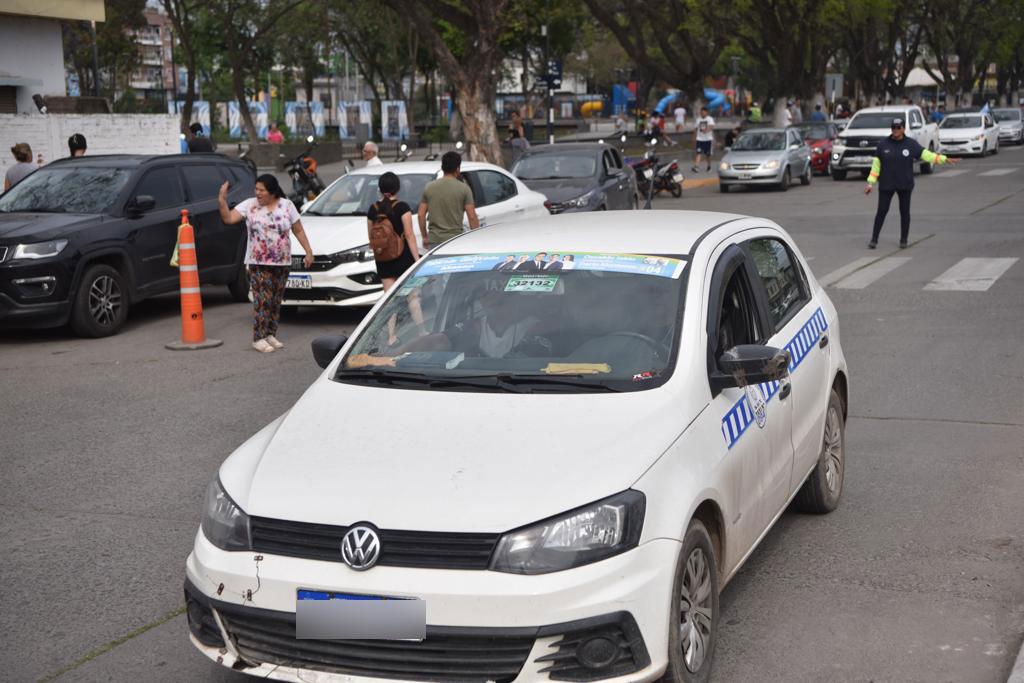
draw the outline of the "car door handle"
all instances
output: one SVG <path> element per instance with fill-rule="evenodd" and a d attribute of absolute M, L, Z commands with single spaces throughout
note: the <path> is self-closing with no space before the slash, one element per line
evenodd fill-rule
<path fill-rule="evenodd" d="M 827 347 L 829 343 L 829 339 L 828 335 L 823 333 L 819 341 L 819 348 L 823 349 Z"/>
<path fill-rule="evenodd" d="M 783 400 L 790 396 L 791 392 L 791 382 L 786 382 L 780 386 L 779 396 L 780 400 Z"/>

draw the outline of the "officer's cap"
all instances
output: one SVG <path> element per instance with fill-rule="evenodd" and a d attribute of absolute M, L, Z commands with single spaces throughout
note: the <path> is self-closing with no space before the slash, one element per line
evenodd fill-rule
<path fill-rule="evenodd" d="M 903 118 L 897 117 L 892 120 L 891 128 L 904 128 L 904 122 Z"/>

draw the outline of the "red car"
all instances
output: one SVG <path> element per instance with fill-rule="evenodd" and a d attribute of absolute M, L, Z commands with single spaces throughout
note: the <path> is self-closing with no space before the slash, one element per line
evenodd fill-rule
<path fill-rule="evenodd" d="M 805 122 L 796 126 L 812 151 L 811 160 L 811 167 L 813 172 L 823 175 L 828 175 L 830 166 L 829 159 L 831 154 L 833 142 L 838 137 L 838 129 L 834 123 L 828 122 Z"/>

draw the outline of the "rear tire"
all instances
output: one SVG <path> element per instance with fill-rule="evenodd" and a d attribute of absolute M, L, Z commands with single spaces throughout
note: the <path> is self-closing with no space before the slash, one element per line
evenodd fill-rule
<path fill-rule="evenodd" d="M 676 570 L 670 607 L 669 662 L 662 682 L 702 683 L 709 680 L 714 656 L 719 614 L 719 581 L 717 559 L 711 538 L 704 524 L 695 518 L 690 523 L 684 538 Z"/>
<path fill-rule="evenodd" d="M 826 412 L 823 439 L 818 462 L 797 494 L 796 505 L 803 512 L 818 514 L 830 513 L 837 508 L 842 494 L 845 468 L 845 424 L 842 401 L 836 390 L 832 388 Z"/>
<path fill-rule="evenodd" d="M 74 296 L 74 302 L 70 322 L 72 330 L 79 336 L 93 338 L 109 336 L 118 333 L 127 319 L 128 307 L 128 294 L 124 278 L 114 267 L 104 264 L 95 264 L 87 267 Z"/>
<path fill-rule="evenodd" d="M 250 288 L 248 276 L 248 270 L 246 265 L 242 264 L 239 268 L 238 272 L 232 282 L 228 284 L 228 289 L 234 301 L 239 302 L 248 302 Z"/>
<path fill-rule="evenodd" d="M 842 181 L 846 180 L 847 175 L 847 171 L 843 169 L 836 169 L 831 171 L 831 174 L 834 181 Z"/>
<path fill-rule="evenodd" d="M 673 182 L 672 186 L 670 191 L 673 197 L 678 198 L 682 196 L 683 190 L 682 185 L 678 183 Z"/>

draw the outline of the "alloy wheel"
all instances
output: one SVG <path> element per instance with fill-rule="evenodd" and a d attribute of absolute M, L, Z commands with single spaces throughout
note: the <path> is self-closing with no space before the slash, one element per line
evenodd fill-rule
<path fill-rule="evenodd" d="M 841 485 L 843 462 L 841 424 L 839 415 L 835 407 L 830 407 L 826 419 L 823 448 L 824 452 L 825 482 L 830 493 L 835 494 Z"/>
<path fill-rule="evenodd" d="M 687 559 L 682 581 L 680 611 L 680 639 L 682 646 L 685 665 L 691 673 L 695 673 L 701 669 L 710 646 L 713 614 L 711 569 L 707 557 L 700 547 L 694 548 Z"/>
<path fill-rule="evenodd" d="M 115 321 L 122 305 L 122 295 L 118 283 L 110 276 L 104 275 L 95 279 L 92 283 L 89 290 L 89 311 L 94 321 L 98 324 L 104 326 L 109 326 Z"/>

